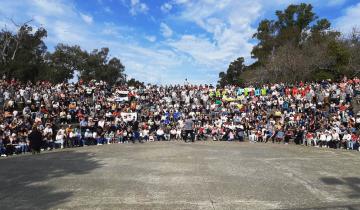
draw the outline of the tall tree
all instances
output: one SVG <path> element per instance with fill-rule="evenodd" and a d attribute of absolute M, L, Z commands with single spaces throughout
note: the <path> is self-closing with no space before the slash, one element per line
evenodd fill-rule
<path fill-rule="evenodd" d="M 47 51 L 47 48 L 43 40 L 47 35 L 47 31 L 43 28 L 38 28 L 34 33 L 32 28 L 27 22 L 21 25 L 15 25 L 19 27 L 17 31 L 14 35 L 11 31 L 4 29 L 0 32 L 0 55 L 1 59 L 0 66 L 0 73 L 8 75 L 10 77 L 15 77 L 21 80 L 30 80 L 34 81 L 38 79 L 39 75 L 43 73 L 46 69 L 46 65 L 43 59 Z"/>
<path fill-rule="evenodd" d="M 219 82 L 218 82 L 220 86 L 231 85 L 238 85 L 242 84 L 242 81 L 240 77 L 241 73 L 245 70 L 244 58 L 242 57 L 240 57 L 238 58 L 230 64 L 226 72 L 220 72 L 219 76 L 220 78 Z"/>
<path fill-rule="evenodd" d="M 85 57 L 85 63 L 84 67 L 80 71 L 80 78 L 85 81 L 89 81 L 93 79 L 102 80 L 106 81 L 112 84 L 119 81 L 125 81 L 125 76 L 124 72 L 125 68 L 121 62 L 118 58 L 112 58 L 109 60 L 109 48 L 103 48 L 100 50 L 94 49 L 91 53 L 86 53 L 84 57 Z"/>
<path fill-rule="evenodd" d="M 257 39 L 259 43 L 252 49 L 252 58 L 256 59 L 255 63 L 242 69 L 246 69 L 245 73 L 242 72 L 234 74 L 229 66 L 227 73 L 221 72 L 219 75 L 219 84 L 234 84 L 232 75 L 236 75 L 236 81 L 247 79 L 258 81 L 279 82 L 295 82 L 301 80 L 317 80 L 327 78 L 337 79 L 344 75 L 350 76 L 360 74 L 360 70 L 355 70 L 360 68 L 359 54 L 360 50 L 359 37 L 353 34 L 351 38 L 345 39 L 341 37 L 341 33 L 331 29 L 331 23 L 326 19 L 319 19 L 314 12 L 311 4 L 302 3 L 297 5 L 290 5 L 283 10 L 275 11 L 276 17 L 275 21 L 266 19 L 260 22 L 256 32 L 253 37 Z"/>
<path fill-rule="evenodd" d="M 54 82 L 63 82 L 73 78 L 75 71 L 81 71 L 85 67 L 86 59 L 86 52 L 82 51 L 80 47 L 76 45 L 74 46 L 65 45 L 60 43 L 55 48 L 54 53 L 47 53 L 46 58 L 50 68 L 48 69 L 47 76 L 49 78 Z"/>
<path fill-rule="evenodd" d="M 302 45 L 309 35 L 309 31 L 313 22 L 319 18 L 316 15 L 313 11 L 313 8 L 311 4 L 302 3 L 298 5 L 290 5 L 283 11 L 279 10 L 275 12 L 277 19 L 275 20 L 268 20 L 266 19 L 260 22 L 257 31 L 253 37 L 259 40 L 257 45 L 253 48 L 252 53 L 252 58 L 257 59 L 257 63 L 264 64 L 270 56 L 274 55 L 275 50 L 281 46 L 285 45 L 288 43 L 298 46 Z M 318 33 L 320 33 L 328 28 L 317 27 L 316 29 Z M 324 23 L 328 20 L 324 19 L 319 23 Z"/>

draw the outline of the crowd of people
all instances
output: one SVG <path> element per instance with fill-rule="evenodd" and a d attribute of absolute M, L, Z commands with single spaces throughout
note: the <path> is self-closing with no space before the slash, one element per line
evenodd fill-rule
<path fill-rule="evenodd" d="M 137 87 L 122 85 L 110 86 L 106 82 L 98 81 L 54 84 L 47 82 L 23 83 L 16 80 L 3 78 L 0 82 L 0 154 L 4 156 L 30 152 L 37 153 L 43 150 L 105 144 L 179 140 L 192 141 L 210 140 L 221 141 L 243 141 L 247 139 L 251 142 L 287 143 L 291 142 L 308 146 L 325 147 L 337 149 L 359 150 L 360 136 L 359 138 L 360 113 L 355 113 L 353 105 L 357 103 L 357 97 L 360 93 L 360 79 L 356 78 L 342 80 L 337 82 L 326 80 L 319 82 L 313 82 L 293 84 L 271 84 L 243 87 L 228 86 L 220 89 L 209 85 L 178 85 L 168 86 L 148 85 Z"/>

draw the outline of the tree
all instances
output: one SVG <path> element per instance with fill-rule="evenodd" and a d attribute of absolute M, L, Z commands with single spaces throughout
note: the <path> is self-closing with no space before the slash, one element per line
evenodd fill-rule
<path fill-rule="evenodd" d="M 360 32 L 357 28 L 353 28 L 348 38 L 344 40 L 343 39 L 343 43 L 346 47 L 346 49 L 348 49 L 349 56 L 347 68 L 347 72 L 351 77 L 360 75 Z"/>
<path fill-rule="evenodd" d="M 125 76 L 124 72 L 125 68 L 119 59 L 114 57 L 109 60 L 109 55 L 108 57 L 109 49 L 107 48 L 103 48 L 100 50 L 94 49 L 91 53 L 84 52 L 84 64 L 80 70 L 79 69 L 80 74 L 80 78 L 85 81 L 89 81 L 93 79 L 106 81 L 111 84 L 118 82 L 125 81 Z"/>
<path fill-rule="evenodd" d="M 268 58 L 273 55 L 276 50 L 280 47 L 289 43 L 295 46 L 301 46 L 309 37 L 309 31 L 311 31 L 311 24 L 318 18 L 314 12 L 311 4 L 302 3 L 298 5 L 290 5 L 283 11 L 279 10 L 275 12 L 277 20 L 270 20 L 266 19 L 260 22 L 256 33 L 252 36 L 260 41 L 258 43 L 253 49 L 252 52 L 252 58 L 257 59 L 257 62 L 262 65 L 266 63 Z M 314 31 L 320 34 L 331 26 L 325 27 L 327 22 L 328 24 L 330 22 L 325 19 L 318 22 L 318 25 L 314 27 Z"/>
<path fill-rule="evenodd" d="M 34 81 L 38 79 L 40 75 L 45 71 L 46 67 L 44 60 L 45 53 L 47 52 L 47 48 L 43 40 L 47 35 L 47 31 L 43 28 L 38 28 L 37 31 L 33 32 L 33 28 L 27 22 L 21 25 L 16 24 L 13 20 L 13 23 L 19 28 L 15 34 L 5 28 L 0 33 L 0 46 L 1 52 L 0 73 L 5 74 L 10 77 L 15 77 L 21 80 L 29 80 Z"/>
<path fill-rule="evenodd" d="M 243 66 L 243 71 L 235 71 L 229 66 L 227 73 L 221 72 L 219 75 L 219 83 L 223 86 L 227 84 L 236 84 L 240 83 L 239 78 L 246 78 L 247 80 L 263 82 L 292 82 L 317 80 L 327 78 L 338 79 L 345 75 L 351 77 L 360 73 L 360 36 L 353 33 L 350 38 L 342 38 L 341 33 L 331 29 L 331 23 L 326 19 L 319 19 L 314 12 L 311 4 L 302 3 L 297 5 L 290 5 L 283 11 L 279 10 L 275 12 L 276 16 L 275 20 L 264 19 L 259 23 L 256 34 L 252 37 L 258 39 L 258 44 L 252 49 L 252 57 L 257 61 L 249 66 Z"/>
<path fill-rule="evenodd" d="M 272 52 L 276 46 L 275 41 L 275 26 L 274 21 L 271 21 L 266 19 L 262 21 L 259 24 L 257 31 L 258 32 L 253 35 L 253 38 L 255 38 L 260 41 L 259 42 L 253 49 L 251 53 L 252 54 L 252 58 L 257 59 L 257 63 L 261 64 L 265 63 L 265 62 L 267 58 Z"/>
<path fill-rule="evenodd" d="M 11 20 L 13 24 L 17 27 L 17 31 L 14 33 L 6 28 L 6 27 L 0 31 L 0 75 L 4 74 L 9 78 L 14 77 L 19 80 L 26 81 L 48 80 L 55 83 L 67 81 L 73 77 L 75 72 L 78 72 L 83 80 L 88 81 L 93 79 L 106 81 L 112 84 L 119 81 L 125 82 L 126 75 L 124 73 L 125 68 L 119 59 L 115 57 L 109 58 L 109 48 L 96 49 L 89 53 L 78 46 L 71 46 L 59 43 L 53 52 L 48 52 L 44 40 L 47 36 L 47 31 L 41 27 L 34 31 L 29 24 L 32 20 L 26 22 L 20 25 Z"/>
<path fill-rule="evenodd" d="M 76 46 L 70 46 L 59 43 L 55 48 L 54 53 L 47 53 L 46 58 L 47 64 L 48 62 L 49 68 L 46 77 L 51 79 L 54 82 L 62 82 L 67 81 L 73 78 L 75 71 L 82 71 L 85 66 L 85 62 L 86 62 L 85 58 L 86 54 L 85 52 L 81 50 L 80 46 L 74 45 Z"/>
<path fill-rule="evenodd" d="M 145 87 L 144 83 L 137 80 L 133 78 L 131 78 L 131 79 L 127 81 L 128 86 L 139 87 Z"/>
<path fill-rule="evenodd" d="M 245 70 L 244 59 L 243 57 L 240 57 L 238 58 L 230 64 L 226 72 L 227 73 L 222 72 L 221 71 L 219 75 L 220 79 L 219 82 L 218 82 L 220 86 L 231 85 L 238 85 L 242 84 L 241 78 L 240 77 L 241 73 Z"/>

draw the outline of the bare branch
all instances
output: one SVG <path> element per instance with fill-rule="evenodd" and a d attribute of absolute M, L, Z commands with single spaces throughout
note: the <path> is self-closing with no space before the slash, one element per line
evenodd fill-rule
<path fill-rule="evenodd" d="M 33 19 L 31 19 L 25 22 L 20 25 L 16 23 L 13 19 L 14 18 L 10 18 L 10 20 L 15 26 L 19 28 L 23 26 L 28 24 L 29 23 L 33 21 Z"/>

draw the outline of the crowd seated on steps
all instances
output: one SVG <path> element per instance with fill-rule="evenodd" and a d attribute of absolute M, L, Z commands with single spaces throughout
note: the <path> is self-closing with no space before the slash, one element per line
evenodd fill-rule
<path fill-rule="evenodd" d="M 34 83 L 24 83 L 16 80 L 3 78 L 0 82 L 0 150 L 1 156 L 25 153 L 31 151 L 50 150 L 61 148 L 121 143 L 180 140 L 199 141 L 205 140 L 226 141 L 243 141 L 271 143 L 293 143 L 308 146 L 324 147 L 336 149 L 359 150 L 360 113 L 354 113 L 352 103 L 360 93 L 360 80 L 356 78 L 345 78 L 340 81 L 302 82 L 295 84 L 269 84 L 243 87 L 229 86 L 218 88 L 208 85 L 192 85 L 188 84 L 163 86 L 149 84 L 142 87 L 131 87 L 124 85 L 111 86 L 104 81 L 97 81 L 53 84 L 45 81 Z"/>

